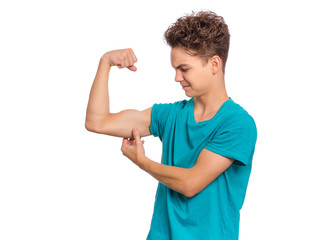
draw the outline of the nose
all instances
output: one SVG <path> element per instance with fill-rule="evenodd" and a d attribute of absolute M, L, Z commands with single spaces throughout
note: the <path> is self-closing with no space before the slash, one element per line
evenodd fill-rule
<path fill-rule="evenodd" d="M 182 74 L 178 71 L 176 71 L 175 80 L 176 82 L 180 82 L 184 80 Z"/>

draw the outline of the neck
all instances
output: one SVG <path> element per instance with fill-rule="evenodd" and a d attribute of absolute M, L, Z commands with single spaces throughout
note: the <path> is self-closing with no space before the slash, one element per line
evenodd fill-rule
<path fill-rule="evenodd" d="M 223 78 L 221 82 L 220 80 L 220 84 L 216 84 L 212 85 L 212 88 L 208 90 L 204 95 L 198 96 L 194 98 L 194 108 L 199 114 L 204 115 L 209 114 L 215 112 L 217 112 L 224 102 L 228 100 L 229 98 L 226 90 L 224 81 Z"/>

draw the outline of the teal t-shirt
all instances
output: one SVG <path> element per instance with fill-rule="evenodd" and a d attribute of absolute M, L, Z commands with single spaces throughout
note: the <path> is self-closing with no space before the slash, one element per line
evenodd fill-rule
<path fill-rule="evenodd" d="M 184 100 L 173 103 L 161 104 L 154 104 L 152 108 L 150 130 L 153 135 L 159 137 L 162 142 L 162 154 L 161 163 L 163 164 L 185 168 L 190 168 L 194 166 L 200 152 L 204 148 L 226 157 L 235 159 L 234 163 L 202 191 L 193 197 L 189 198 L 169 188 L 161 183 L 158 184 L 151 226 L 147 239 L 152 240 L 238 240 L 240 212 L 243 204 L 250 174 L 257 134 L 256 126 L 252 117 L 239 105 L 234 102 L 231 98 L 224 102 L 214 117 L 208 120 L 196 123 L 194 116 L 194 97 L 189 100 Z"/>

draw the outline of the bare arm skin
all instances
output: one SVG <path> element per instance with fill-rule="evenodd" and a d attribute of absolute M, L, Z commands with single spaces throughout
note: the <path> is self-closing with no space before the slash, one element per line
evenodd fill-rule
<path fill-rule="evenodd" d="M 132 49 L 123 49 L 121 50 L 115 50 L 105 53 L 100 60 L 98 68 L 91 90 L 87 109 L 85 125 L 86 129 L 93 132 L 119 137 L 132 138 L 132 129 L 135 127 L 139 128 L 140 136 L 146 136 L 151 135 L 149 128 L 150 127 L 151 113 L 151 108 L 141 111 L 130 109 L 122 111 L 118 113 L 110 113 L 109 106 L 109 102 L 108 83 L 111 67 L 126 68 L 134 72 L 138 69 L 133 65 L 138 61 Z"/>
<path fill-rule="evenodd" d="M 192 197 L 200 192 L 212 182 L 232 164 L 234 160 L 227 158 L 203 148 L 198 158 L 196 163 L 193 167 L 188 169 L 166 165 L 160 164 L 146 157 L 142 162 L 142 164 L 138 166 L 151 175 L 156 179 L 168 187 L 188 197 Z"/>
<path fill-rule="evenodd" d="M 156 179 L 168 187 L 188 197 L 192 197 L 200 192 L 228 168 L 234 161 L 234 160 L 212 152 L 204 148 L 199 155 L 195 165 L 189 169 L 166 165 L 158 163 L 146 157 L 143 145 L 144 143 L 140 138 L 139 132 L 135 129 L 133 129 L 134 140 L 125 138 L 123 140 L 121 150 L 125 156 L 142 169 L 151 175 Z"/>

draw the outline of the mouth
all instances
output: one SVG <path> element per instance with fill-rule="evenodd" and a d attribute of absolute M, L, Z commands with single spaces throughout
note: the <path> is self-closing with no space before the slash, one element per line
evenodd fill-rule
<path fill-rule="evenodd" d="M 184 90 L 187 90 L 185 89 L 190 88 L 190 85 L 181 85 Z"/>

